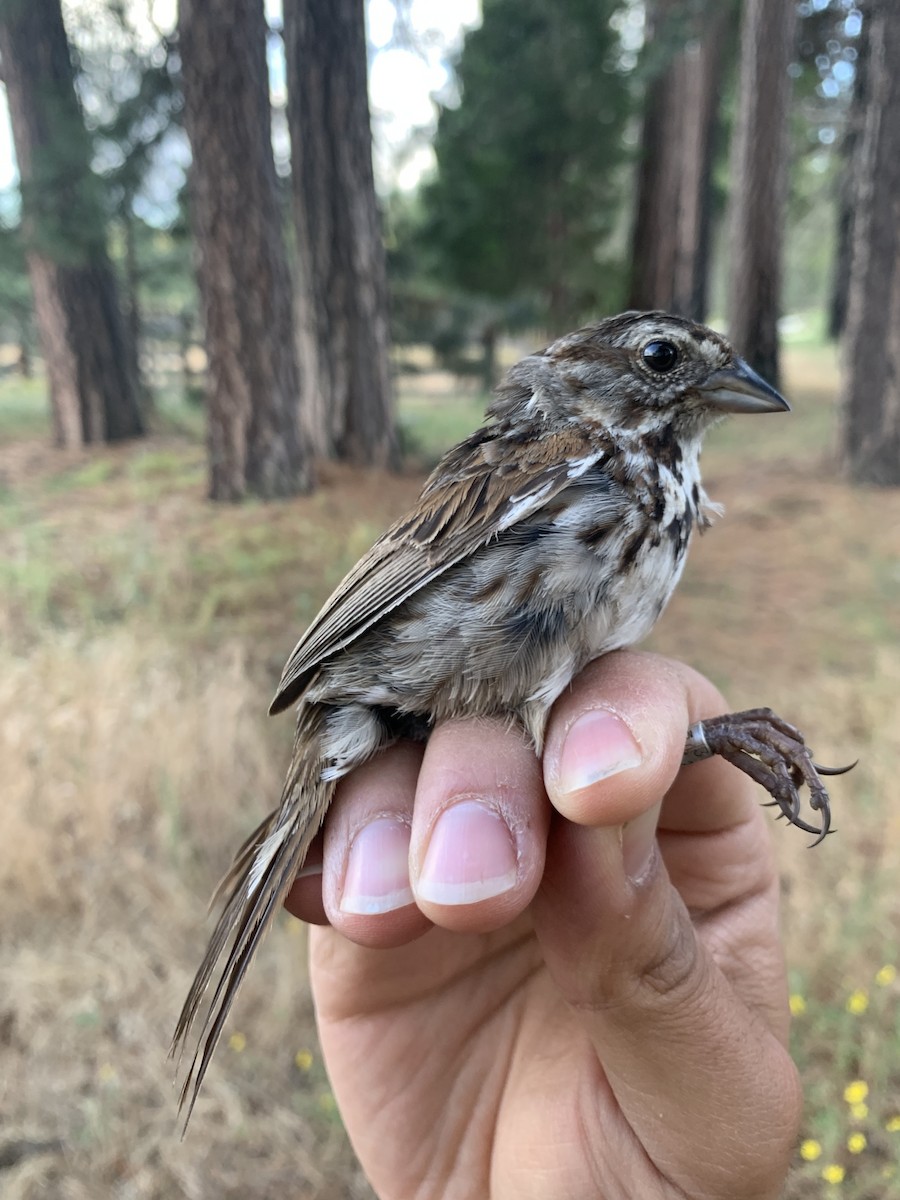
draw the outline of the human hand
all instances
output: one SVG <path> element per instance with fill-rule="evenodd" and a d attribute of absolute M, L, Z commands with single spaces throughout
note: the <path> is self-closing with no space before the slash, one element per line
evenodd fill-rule
<path fill-rule="evenodd" d="M 340 1111 L 365 1171 L 382 1200 L 551 1200 L 590 1197 L 766 1198 L 779 1195 L 797 1132 L 801 1102 L 797 1073 L 787 1053 L 788 1009 L 777 917 L 778 880 L 758 789 L 720 758 L 680 768 L 687 726 L 727 707 L 709 681 L 678 663 L 645 654 L 618 653 L 594 662 L 554 705 L 542 766 L 518 732 L 499 723 L 456 721 L 437 728 L 426 746 L 397 745 L 341 783 L 318 850 L 322 873 L 306 868 L 287 904 L 295 916 L 328 926 L 311 931 L 311 974 L 323 1052 Z"/>

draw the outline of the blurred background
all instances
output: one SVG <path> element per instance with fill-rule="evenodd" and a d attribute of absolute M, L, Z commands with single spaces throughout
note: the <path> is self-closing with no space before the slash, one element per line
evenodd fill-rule
<path fill-rule="evenodd" d="M 333 585 L 415 494 L 440 452 L 478 425 L 490 389 L 509 363 L 568 327 L 626 307 L 666 307 L 717 325 L 794 404 L 792 417 L 726 425 L 708 440 L 704 478 L 726 521 L 694 546 L 684 581 L 650 643 L 710 674 L 738 708 L 769 704 L 806 731 L 821 761 L 861 763 L 833 786 L 836 835 L 811 853 L 798 831 L 774 828 L 782 867 L 795 1048 L 809 1101 L 787 1197 L 900 1197 L 900 896 L 900 810 L 894 802 L 900 748 L 900 7 L 888 0 L 283 0 L 69 0 L 0 0 L 0 779 L 0 1192 L 5 1197 L 371 1197 L 344 1136 L 319 1053 L 306 982 L 304 929 L 279 920 L 250 975 L 184 1142 L 179 1140 L 168 1043 L 181 1001 L 206 942 L 205 902 L 237 845 L 278 797 L 293 730 L 264 715 L 284 658 Z"/>

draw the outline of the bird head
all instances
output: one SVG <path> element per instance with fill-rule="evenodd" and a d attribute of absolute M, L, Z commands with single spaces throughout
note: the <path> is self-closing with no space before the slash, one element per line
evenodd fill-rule
<path fill-rule="evenodd" d="M 710 328 L 664 312 L 628 312 L 560 337 L 538 354 L 529 356 L 510 371 L 508 385 L 521 398 L 525 388 L 532 394 L 528 407 L 552 422 L 582 421 L 613 429 L 650 433 L 668 429 L 682 437 L 696 436 L 727 414 L 789 411 L 788 402 L 744 361 L 721 335 Z M 494 414 L 505 408 L 502 388 Z"/>

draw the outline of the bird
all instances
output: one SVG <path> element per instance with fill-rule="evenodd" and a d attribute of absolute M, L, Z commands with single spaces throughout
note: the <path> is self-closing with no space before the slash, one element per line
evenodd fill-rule
<path fill-rule="evenodd" d="M 642 640 L 656 623 L 680 578 L 693 532 L 706 529 L 721 512 L 702 488 L 699 459 L 704 434 L 729 414 L 785 413 L 790 405 L 715 330 L 670 313 L 628 311 L 566 334 L 514 365 L 492 399 L 483 426 L 448 452 L 429 476 L 413 509 L 393 524 L 343 579 L 290 654 L 269 710 L 274 714 L 296 706 L 296 735 L 281 801 L 245 840 L 216 895 L 225 904 L 176 1025 L 172 1053 L 181 1052 L 201 1011 L 206 1013 L 180 1096 L 188 1120 L 240 984 L 267 928 L 284 901 L 326 816 L 338 780 L 399 739 L 425 740 L 436 723 L 455 717 L 503 717 L 519 724 L 540 756 L 550 707 L 589 661 Z M 831 828 L 830 802 L 821 776 L 849 770 L 816 765 L 799 731 L 765 708 L 700 721 L 686 731 L 685 765 L 720 753 L 762 785 L 788 821 L 822 840 Z M 801 789 L 805 784 L 818 827 L 801 818 Z"/>

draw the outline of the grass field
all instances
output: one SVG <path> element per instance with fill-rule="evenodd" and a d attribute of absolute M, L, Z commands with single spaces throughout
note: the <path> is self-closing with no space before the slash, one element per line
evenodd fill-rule
<path fill-rule="evenodd" d="M 266 720 L 265 710 L 284 657 L 331 586 L 418 490 L 419 473 L 393 477 L 328 468 L 314 497 L 271 506 L 213 507 L 204 501 L 204 454 L 194 418 L 144 442 L 70 458 L 50 449 L 37 393 L 0 383 L 0 760 L 2 764 L 0 887 L 0 1194 L 11 1199 L 313 1197 L 324 1200 L 370 1197 L 345 1140 L 318 1053 L 305 976 L 304 933 L 295 921 L 280 920 L 251 973 L 185 1141 L 179 1141 L 168 1046 L 174 1019 L 206 939 L 205 900 L 234 848 L 279 792 L 292 722 Z M 795 1012 L 794 1047 L 809 1097 L 803 1139 L 786 1196 L 877 1200 L 900 1193 L 900 807 L 895 802 L 900 754 L 900 492 L 849 490 L 832 465 L 836 362 L 821 346 L 802 344 L 788 354 L 786 390 L 796 404 L 794 417 L 735 422 L 713 435 L 705 457 L 707 490 L 727 506 L 725 522 L 696 544 L 683 584 L 651 643 L 711 674 L 738 708 L 767 702 L 805 728 L 822 761 L 861 760 L 856 772 L 834 782 L 837 834 L 812 853 L 794 831 L 775 828 L 784 877 L 785 923 Z M 454 394 L 449 381 L 417 379 L 402 402 L 408 438 L 426 459 L 475 424 L 480 400 Z"/>

